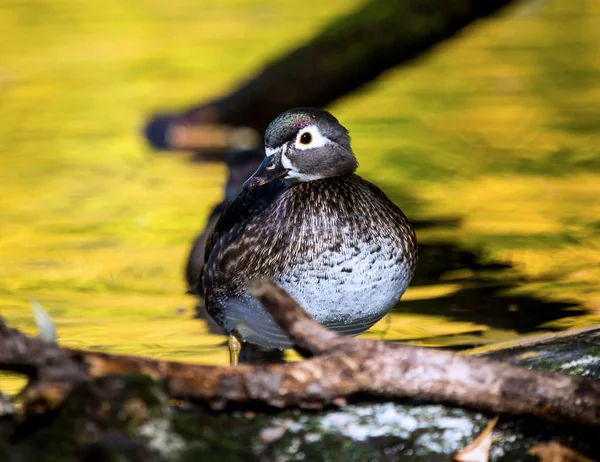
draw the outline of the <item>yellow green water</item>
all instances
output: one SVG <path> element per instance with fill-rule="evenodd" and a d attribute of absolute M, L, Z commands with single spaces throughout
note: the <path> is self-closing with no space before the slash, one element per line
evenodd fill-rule
<path fill-rule="evenodd" d="M 228 0 L 224 2 L 125 0 L 118 1 L 12 0 L 0 3 L 0 313 L 12 326 L 35 333 L 29 299 L 38 299 L 55 321 L 62 345 L 205 363 L 226 363 L 222 337 L 208 333 L 204 322 L 192 319 L 194 301 L 184 294 L 182 267 L 192 236 L 202 228 L 211 206 L 221 198 L 225 169 L 218 163 L 191 163 L 187 154 L 152 154 L 138 133 L 143 120 L 155 110 L 178 108 L 221 94 L 271 58 L 309 37 L 335 16 L 353 8 L 358 2 L 309 0 L 302 2 Z M 432 345 L 475 345 L 510 339 L 532 331 L 600 323 L 600 4 L 593 1 L 534 0 L 517 5 L 495 18 L 474 25 L 409 66 L 393 70 L 361 92 L 344 99 L 331 108 L 352 133 L 362 175 L 380 185 L 414 220 L 434 222 L 418 231 L 425 253 L 417 280 L 393 314 L 368 335 Z M 19 382 L 7 377 L 0 380 L 0 389 L 14 391 Z"/>

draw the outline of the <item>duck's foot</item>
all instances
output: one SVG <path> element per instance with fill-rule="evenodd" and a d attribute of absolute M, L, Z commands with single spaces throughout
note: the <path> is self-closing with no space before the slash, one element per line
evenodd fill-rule
<path fill-rule="evenodd" d="M 228 342 L 230 357 L 230 366 L 238 366 L 238 360 L 240 355 L 243 339 L 235 332 L 233 332 L 229 335 Z"/>

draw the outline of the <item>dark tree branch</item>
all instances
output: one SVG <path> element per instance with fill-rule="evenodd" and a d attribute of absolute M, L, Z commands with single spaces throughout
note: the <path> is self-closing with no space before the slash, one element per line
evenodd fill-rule
<path fill-rule="evenodd" d="M 156 117 L 146 128 L 146 136 L 157 148 L 192 149 L 207 147 L 211 140 L 201 128 L 206 124 L 250 127 L 261 135 L 270 121 L 278 114 L 293 107 L 308 106 L 322 107 L 374 80 L 388 69 L 415 58 L 438 43 L 452 36 L 477 19 L 494 13 L 513 0 L 370 0 L 356 10 L 331 22 L 322 32 L 307 43 L 268 64 L 256 75 L 223 97 L 194 108 L 180 115 Z M 230 145 L 249 147 L 249 142 L 256 137 L 245 139 L 230 132 L 217 144 L 222 147 L 224 139 Z"/>
<path fill-rule="evenodd" d="M 0 369 L 24 372 L 32 379 L 33 394 L 25 395 L 30 405 L 46 402 L 56 405 L 73 384 L 112 374 L 131 373 L 144 374 L 166 383 L 170 394 L 175 398 L 201 400 L 218 409 L 228 405 L 258 404 L 275 407 L 320 407 L 357 394 L 365 394 L 387 398 L 409 398 L 460 405 L 497 413 L 533 416 L 553 422 L 573 423 L 600 426 L 600 381 L 581 377 L 542 373 L 476 357 L 466 357 L 444 351 L 376 341 L 340 337 L 326 330 L 308 316 L 290 296 L 267 280 L 253 285 L 251 289 L 294 341 L 303 348 L 319 355 L 306 361 L 262 366 L 245 365 L 236 367 L 202 366 L 59 348 L 0 324 Z"/>
<path fill-rule="evenodd" d="M 300 306 L 282 289 L 267 280 L 259 280 L 252 283 L 249 288 L 250 293 L 256 297 L 267 309 L 277 323 L 294 341 L 296 347 L 316 355 L 324 353 L 344 339 L 332 331 L 325 328 L 316 322 L 302 309 L 295 309 Z"/>

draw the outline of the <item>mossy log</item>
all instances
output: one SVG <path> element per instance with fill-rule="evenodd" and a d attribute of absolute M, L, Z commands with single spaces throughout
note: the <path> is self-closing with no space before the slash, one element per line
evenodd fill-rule
<path fill-rule="evenodd" d="M 9 408 L 0 419 L 0 451 L 8 461 L 81 460 L 203 460 L 212 455 L 224 460 L 380 460 L 395 460 L 409 454 L 425 460 L 446 460 L 477 436 L 494 412 L 525 413 L 538 419 L 502 416 L 492 448 L 491 460 L 527 460 L 529 450 L 540 441 L 558 441 L 593 458 L 598 449 L 600 382 L 600 328 L 528 345 L 517 345 L 480 357 L 461 356 L 446 352 L 366 340 L 341 338 L 319 326 L 281 290 L 266 281 L 252 289 L 304 352 L 315 357 L 288 365 L 248 366 L 233 368 L 186 365 L 58 348 L 5 327 L 0 332 L 0 368 L 27 373 L 33 383 L 24 396 L 23 415 L 18 418 Z M 427 404 L 414 398 L 465 404 L 483 409 L 484 413 L 441 404 Z M 510 362 L 554 372 L 550 375 L 511 366 Z M 278 409 L 292 404 L 321 410 Z M 168 398 L 187 398 L 179 406 L 172 406 Z M 488 389 L 487 403 L 474 399 Z M 567 427 L 539 420 L 571 422 Z M 507 394 L 503 387 L 519 385 Z M 225 406 L 228 412 L 215 410 Z"/>
<path fill-rule="evenodd" d="M 258 299 L 293 341 L 298 351 L 313 358 L 291 364 L 243 365 L 233 368 L 217 366 L 187 365 L 180 363 L 59 348 L 40 339 L 34 339 L 0 325 L 0 369 L 22 372 L 31 378 L 23 399 L 26 410 L 35 411 L 56 407 L 76 384 L 113 374 L 143 374 L 166 383 L 170 397 L 207 403 L 212 409 L 256 405 L 271 408 L 299 407 L 317 409 L 333 404 L 343 403 L 357 395 L 385 398 L 408 398 L 455 404 L 492 412 L 532 416 L 553 422 L 582 424 L 600 427 L 600 381 L 560 374 L 541 373 L 514 366 L 504 362 L 493 362 L 482 358 L 462 356 L 445 351 L 379 341 L 343 337 L 323 327 L 314 320 L 282 289 L 265 279 L 249 287 L 250 292 Z"/>
<path fill-rule="evenodd" d="M 214 412 L 205 407 L 191 404 L 171 405 L 164 384 L 139 375 L 113 375 L 79 384 L 60 408 L 42 415 L 30 415 L 24 420 L 14 414 L 14 407 L 7 405 L 0 419 L 0 452 L 5 462 L 96 461 L 188 461 L 209 460 L 242 461 L 277 460 L 346 461 L 350 460 L 391 461 L 403 460 L 450 461 L 455 453 L 472 441 L 491 419 L 492 415 L 455 407 L 406 400 L 391 402 L 360 402 L 318 411 L 290 410 L 275 413 L 254 411 Z M 494 430 L 490 461 L 538 460 L 529 451 L 541 442 L 558 443 L 584 454 L 592 460 L 600 457 L 596 429 L 591 427 L 555 425 L 531 419 L 503 417 Z M 535 368 L 600 378 L 600 327 L 533 345 L 515 346 L 482 355 L 490 359 L 498 359 Z"/>

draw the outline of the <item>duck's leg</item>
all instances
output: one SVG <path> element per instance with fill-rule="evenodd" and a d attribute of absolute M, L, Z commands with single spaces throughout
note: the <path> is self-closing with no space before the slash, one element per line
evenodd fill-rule
<path fill-rule="evenodd" d="M 239 357 L 241 350 L 243 340 L 242 339 L 237 332 L 233 332 L 229 335 L 228 342 L 230 357 L 230 366 L 237 366 Z"/>

